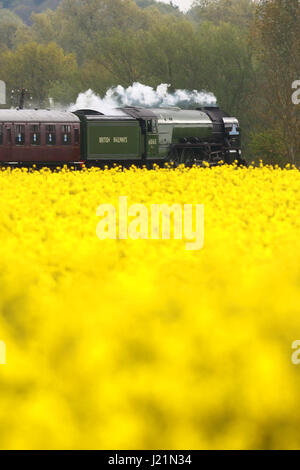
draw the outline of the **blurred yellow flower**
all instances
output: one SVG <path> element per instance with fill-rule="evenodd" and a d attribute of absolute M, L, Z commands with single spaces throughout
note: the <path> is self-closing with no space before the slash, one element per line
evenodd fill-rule
<path fill-rule="evenodd" d="M 294 168 L 281 169 L 263 165 L 247 169 L 234 166 L 219 166 L 213 169 L 200 168 L 130 169 L 86 169 L 80 172 L 43 170 L 30 172 L 24 169 L 0 171 L 0 340 L 6 344 L 6 365 L 0 365 L 0 403 L 1 449 L 90 449 L 203 449 L 300 448 L 300 410 L 298 404 L 300 369 L 291 362 L 292 342 L 300 338 L 300 217 L 300 172 Z M 117 204 L 120 196 L 128 196 L 128 204 L 143 203 L 149 210 L 152 204 L 205 204 L 205 244 L 201 251 L 186 251 L 185 240 L 98 240 L 96 208 L 101 204 Z"/>

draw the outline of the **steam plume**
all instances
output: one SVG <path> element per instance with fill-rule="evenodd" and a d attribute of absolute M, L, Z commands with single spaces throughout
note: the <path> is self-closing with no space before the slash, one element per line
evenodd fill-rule
<path fill-rule="evenodd" d="M 179 89 L 172 93 L 168 93 L 169 84 L 161 84 L 155 89 L 137 82 L 125 89 L 120 85 L 109 89 L 103 99 L 90 89 L 83 93 L 80 93 L 75 103 L 70 106 L 70 111 L 74 111 L 80 109 L 93 109 L 107 115 L 119 115 L 123 113 L 119 110 L 115 108 L 122 106 L 135 106 L 152 107 L 169 106 L 192 107 L 196 105 L 205 106 L 211 106 L 216 105 L 216 97 L 211 93 L 204 91 L 199 91 L 195 90 L 191 91 Z"/>

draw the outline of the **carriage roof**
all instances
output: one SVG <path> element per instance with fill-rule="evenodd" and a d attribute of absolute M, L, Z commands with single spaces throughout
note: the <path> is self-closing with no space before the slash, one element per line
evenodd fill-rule
<path fill-rule="evenodd" d="M 40 110 L 29 110 L 7 109 L 0 109 L 0 122 L 31 122 L 33 123 L 38 122 L 61 123 L 77 123 L 81 120 L 74 114 L 70 112 L 64 111 Z"/>

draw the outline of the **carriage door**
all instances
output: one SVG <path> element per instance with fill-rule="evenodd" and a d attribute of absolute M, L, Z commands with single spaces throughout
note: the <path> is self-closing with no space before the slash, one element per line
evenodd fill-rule
<path fill-rule="evenodd" d="M 9 123 L 5 123 L 7 124 L 3 124 L 2 129 L 3 134 L 2 135 L 2 143 L 3 141 L 2 148 L 3 152 L 1 152 L 1 161 L 8 161 L 6 162 L 12 161 L 12 129 L 13 125 Z"/>
<path fill-rule="evenodd" d="M 146 154 L 148 159 L 153 159 L 158 158 L 158 133 L 157 120 L 155 119 L 147 119 L 146 122 Z"/>

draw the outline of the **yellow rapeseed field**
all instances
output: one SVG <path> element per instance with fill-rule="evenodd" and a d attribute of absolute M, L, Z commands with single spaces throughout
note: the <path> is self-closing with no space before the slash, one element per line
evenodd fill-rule
<path fill-rule="evenodd" d="M 79 172 L 4 170 L 0 173 L 0 338 L 6 344 L 6 365 L 0 365 L 0 403 L 1 449 L 89 449 L 206 449 L 300 448 L 300 367 L 292 363 L 292 342 L 300 337 L 300 172 L 294 168 L 240 168 L 225 166 L 212 169 L 199 168 L 107 170 L 92 169 Z M 128 196 L 128 204 L 143 203 L 148 207 L 155 203 L 205 204 L 205 244 L 200 251 L 188 251 L 184 240 L 100 240 L 96 235 L 97 207 L 104 203 L 118 204 L 119 196 Z"/>

